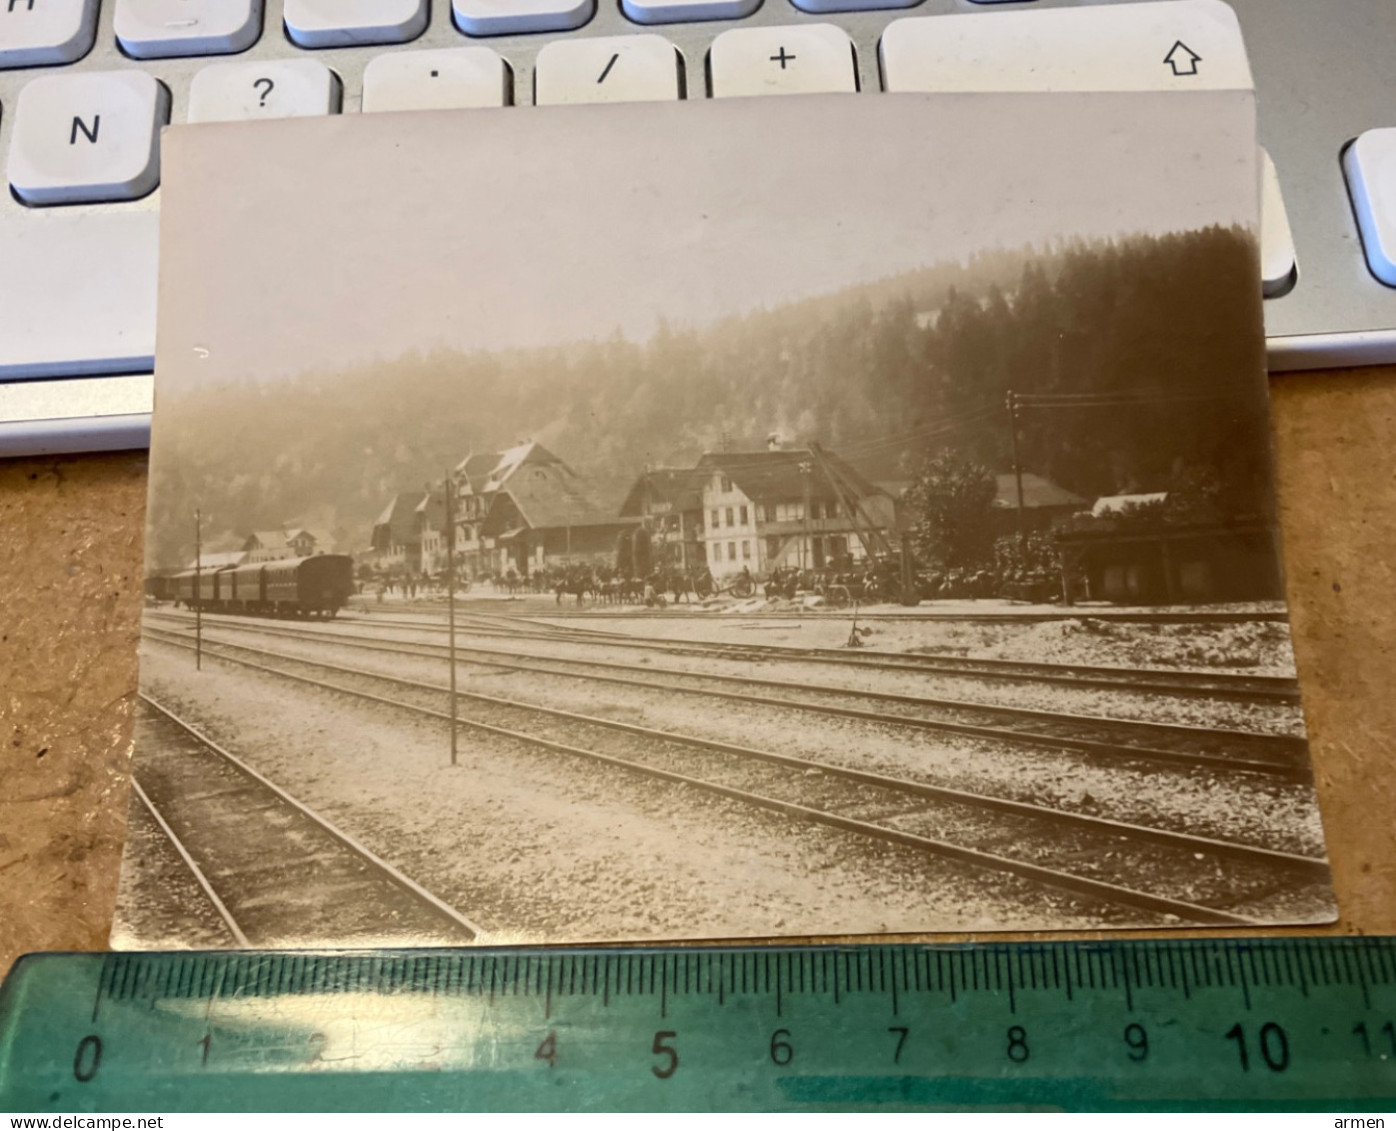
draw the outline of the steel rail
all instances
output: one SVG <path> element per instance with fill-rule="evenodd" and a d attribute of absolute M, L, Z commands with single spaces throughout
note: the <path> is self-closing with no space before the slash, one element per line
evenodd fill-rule
<path fill-rule="evenodd" d="M 658 668 L 645 664 L 503 652 L 493 649 L 457 645 L 458 652 L 507 657 L 510 661 L 526 659 L 547 663 L 582 665 L 586 667 L 746 685 L 819 692 L 934 709 L 983 710 L 1022 717 L 1084 725 L 1118 726 L 1142 731 L 1190 737 L 1226 737 L 1289 748 L 1293 755 L 1302 756 L 1307 752 L 1307 739 L 1292 736 L 1233 730 L 1105 716 L 1085 715 L 962 700 L 830 686 L 765 678 Z M 316 634 L 322 639 L 364 643 L 365 647 L 379 644 L 430 649 L 442 647 L 425 642 L 390 640 L 372 636 L 354 636 L 347 633 L 306 633 L 243 618 L 232 617 L 219 622 L 229 628 L 306 638 Z M 543 641 L 555 638 L 536 637 Z"/>
<path fill-rule="evenodd" d="M 675 741 L 741 757 L 762 759 L 804 770 L 813 770 L 871 785 L 1058 822 L 1164 844 L 1187 851 L 1206 851 L 1257 862 L 1328 871 L 1325 859 L 1090 816 L 1042 806 L 895 778 L 880 774 L 679 733 L 481 693 L 457 691 L 459 697 L 634 734 L 659 741 Z M 215 642 L 220 646 L 358 677 L 370 678 L 417 690 L 449 695 L 449 688 L 392 675 L 225 641 Z"/>
<path fill-rule="evenodd" d="M 1027 863 L 947 842 L 887 828 L 656 767 L 461 717 L 456 724 L 563 754 L 577 756 L 665 780 L 702 789 L 746 803 L 884 841 L 898 843 L 996 872 L 1005 872 L 1049 886 L 1106 902 L 1173 916 L 1200 924 L 1248 926 L 1260 925 L 1260 920 Z M 449 714 L 212 652 L 211 657 L 326 690 L 449 722 Z M 185 649 L 193 647 L 182 641 L 163 641 Z M 393 677 L 374 677 L 402 683 Z M 299 661 L 312 666 L 315 661 Z"/>
<path fill-rule="evenodd" d="M 532 617 L 474 613 L 457 617 L 484 626 L 470 629 L 474 635 L 494 635 L 532 640 L 632 648 L 678 655 L 714 655 L 720 658 L 794 661 L 857 668 L 938 675 L 953 678 L 1051 684 L 1088 689 L 1105 689 L 1206 698 L 1226 698 L 1246 702 L 1299 703 L 1301 696 L 1297 678 L 1288 676 L 1081 664 L 872 651 L 861 652 L 838 649 L 739 642 L 674 639 L 549 624 L 546 620 Z M 391 627 L 433 633 L 443 632 L 445 627 L 435 622 L 365 616 L 348 622 L 366 627 Z M 545 631 L 518 631 L 517 624 Z"/>
<path fill-rule="evenodd" d="M 467 614 L 471 619 L 502 631 L 521 625 L 545 631 L 527 634 L 545 639 L 568 638 L 600 642 L 631 643 L 737 652 L 853 664 L 936 669 L 938 665 L 971 665 L 986 674 L 1004 671 L 1006 679 L 1022 676 L 1009 669 L 1024 669 L 1045 681 L 1060 675 L 1070 679 L 1101 677 L 1111 686 L 1128 678 L 1130 686 L 1153 677 L 1162 681 L 1197 681 L 1199 691 L 1214 690 L 1219 693 L 1261 691 L 1278 696 L 1298 689 L 1298 677 L 1226 671 L 1206 671 L 1184 668 L 1132 668 L 1119 665 L 960 656 L 918 652 L 895 652 L 876 649 L 861 652 L 855 649 L 637 635 L 611 629 L 552 624 L 552 613 L 476 613 Z M 387 623 L 437 627 L 435 618 L 417 621 L 387 619 Z M 596 616 L 602 623 L 610 618 Z"/>
<path fill-rule="evenodd" d="M 631 649 L 677 655 L 709 656 L 728 660 L 800 662 L 866 670 L 899 672 L 955 679 L 1053 685 L 1093 690 L 1100 689 L 1206 699 L 1227 699 L 1241 702 L 1299 704 L 1301 696 L 1297 678 L 1282 676 L 1141 669 L 1081 664 L 1054 664 L 1032 661 L 855 651 L 737 642 L 680 640 L 558 627 L 554 633 L 517 630 L 473 616 L 476 626 L 467 630 L 474 635 Z M 407 621 L 351 621 L 372 628 L 391 626 L 405 630 L 438 633 L 441 626 Z"/>
<path fill-rule="evenodd" d="M 777 680 L 688 672 L 607 661 L 551 659 L 456 645 L 457 661 L 468 664 L 663 691 L 809 712 L 916 729 L 947 732 L 1112 757 L 1134 757 L 1177 764 L 1250 771 L 1308 780 L 1307 740 L 1283 736 L 1095 716 L 1072 715 L 1025 708 L 836 688 Z M 972 712 L 1056 723 L 1086 729 L 1109 729 L 1186 738 L 1237 739 L 1255 745 L 1272 747 L 1280 753 L 1276 760 L 1194 750 L 1174 750 L 1067 735 L 1056 735 L 911 715 L 885 714 L 859 708 L 665 683 L 649 678 L 601 674 L 604 671 L 636 672 L 645 677 L 660 676 L 868 699 L 942 711 Z M 232 620 L 220 622 L 221 628 L 342 644 L 359 650 L 437 658 L 444 649 L 436 644 L 405 642 L 388 643 L 373 637 L 356 638 L 348 634 L 302 633 L 274 626 Z M 581 665 L 586 671 L 561 671 L 538 664 Z M 470 655 L 496 657 L 488 660 L 470 659 Z"/>
<path fill-rule="evenodd" d="M 1127 823 L 913 781 L 773 752 L 481 694 L 460 692 L 462 698 L 635 735 L 657 742 L 693 746 L 743 759 L 755 759 L 785 766 L 805 773 L 814 772 L 860 784 L 937 801 L 997 811 L 1105 835 L 1158 844 L 1189 853 L 1201 852 L 1272 868 L 1304 872 L 1318 878 L 1328 877 L 1329 867 L 1325 859 Z M 367 678 L 418 691 L 447 694 L 447 687 L 217 640 L 216 645 L 308 667 L 320 668 L 357 678 Z M 447 714 L 229 656 L 217 655 L 220 659 L 331 690 L 445 718 Z M 462 724 L 535 742 L 534 736 L 473 720 L 461 719 Z M 175 639 L 161 642 L 188 649 L 186 641 Z"/>
<path fill-rule="evenodd" d="M 1230 611 L 1168 612 L 1130 612 L 1092 608 L 1073 607 L 1056 612 L 1010 612 L 934 611 L 923 613 L 901 613 L 858 610 L 859 620 L 908 622 L 935 621 L 955 621 L 967 623 L 1044 623 L 1056 621 L 1088 618 L 1121 623 L 1160 624 L 1194 624 L 1289 623 L 1288 611 L 1234 612 Z M 848 619 L 851 615 L 851 608 L 833 610 L 807 609 L 792 611 L 753 610 L 740 613 L 742 617 L 750 619 L 800 620 L 805 618 L 815 620 Z M 665 610 L 633 609 L 622 615 L 644 619 L 665 619 L 712 618 L 712 611 L 680 611 L 670 604 Z M 585 619 L 614 614 L 568 611 L 556 613 L 558 617 Z"/>
<path fill-rule="evenodd" d="M 271 792 L 386 877 L 391 883 L 407 892 L 471 934 L 473 943 L 482 943 L 486 935 L 485 930 L 393 866 L 355 838 L 303 803 L 142 690 L 138 696 L 152 708 L 193 737 L 196 741 Z M 180 647 L 193 648 L 182 641 Z"/>
<path fill-rule="evenodd" d="M 249 949 L 252 945 L 200 867 L 141 786 L 138 780 L 133 776 L 130 782 L 133 790 L 188 869 L 239 946 Z"/>

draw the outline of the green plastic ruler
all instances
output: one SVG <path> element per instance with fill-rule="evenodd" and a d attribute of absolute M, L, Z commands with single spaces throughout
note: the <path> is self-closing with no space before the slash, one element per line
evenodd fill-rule
<path fill-rule="evenodd" d="M 22 959 L 0 990 L 0 1110 L 83 1111 L 446 1109 L 1248 1109 L 1389 1110 L 1396 1105 L 1396 939 L 1285 938 L 814 948 L 511 950 L 44 955 Z"/>

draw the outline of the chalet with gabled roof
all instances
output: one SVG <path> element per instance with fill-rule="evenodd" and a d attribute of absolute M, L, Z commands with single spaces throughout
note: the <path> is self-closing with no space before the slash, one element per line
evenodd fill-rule
<path fill-rule="evenodd" d="M 638 526 L 638 520 L 620 517 L 618 501 L 625 489 L 619 484 L 584 480 L 564 462 L 547 452 L 548 458 L 529 458 L 512 465 L 501 465 L 487 482 L 490 498 L 488 512 L 479 529 L 496 572 L 504 573 L 511 569 L 523 576 L 539 568 L 560 567 L 573 563 L 612 564 L 620 532 Z"/>
<path fill-rule="evenodd" d="M 401 567 L 414 573 L 421 570 L 421 520 L 417 509 L 426 492 L 419 490 L 396 494 L 376 519 L 371 536 L 371 549 L 374 562 L 381 568 Z"/>

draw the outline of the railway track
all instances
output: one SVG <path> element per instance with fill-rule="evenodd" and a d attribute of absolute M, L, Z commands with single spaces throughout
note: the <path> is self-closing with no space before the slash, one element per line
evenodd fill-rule
<path fill-rule="evenodd" d="M 544 619 L 468 613 L 458 615 L 457 622 L 473 635 L 544 640 L 633 649 L 671 655 L 709 656 L 746 662 L 793 661 L 858 669 L 903 672 L 979 680 L 1116 690 L 1261 703 L 1300 703 L 1300 692 L 1297 677 L 1056 663 L 936 655 L 709 641 L 675 640 L 609 631 L 551 625 Z M 445 634 L 447 625 L 421 620 L 364 617 L 360 623 Z"/>
<path fill-rule="evenodd" d="M 480 942 L 482 929 L 149 696 L 142 693 L 144 716 L 135 792 L 221 918 L 233 940 L 241 947 L 303 946 L 315 940 L 344 944 L 442 945 Z"/>
<path fill-rule="evenodd" d="M 780 754 L 474 693 L 459 693 L 470 712 L 457 725 L 504 739 L 701 789 L 813 823 L 831 826 L 877 841 L 911 847 L 1062 890 L 1109 905 L 1199 924 L 1249 924 L 1260 920 L 1233 909 L 1307 883 L 1324 884 L 1328 877 L 1327 862 L 1319 858 L 1110 820 L 929 785 Z M 219 640 L 205 642 L 209 657 L 331 692 L 445 721 L 445 687 Z M 173 633 L 155 632 L 153 642 L 188 650 L 193 645 Z M 1119 874 L 1149 877 L 1158 890 L 1119 883 Z M 954 842 L 940 835 L 948 825 L 960 835 Z"/>
<path fill-rule="evenodd" d="M 1047 612 L 978 612 L 963 609 L 910 613 L 858 610 L 858 620 L 894 622 L 952 621 L 964 623 L 1044 623 L 1088 617 L 1114 623 L 1159 624 L 1210 624 L 1289 623 L 1288 613 L 1283 610 L 1232 611 L 1226 610 L 1194 610 L 1186 612 L 1129 611 L 1078 606 Z M 710 610 L 686 610 L 671 604 L 664 609 L 626 608 L 622 614 L 561 609 L 556 618 L 604 620 L 617 615 L 642 619 L 711 619 L 715 614 Z M 852 609 L 809 609 L 778 611 L 755 610 L 739 614 L 745 619 L 799 620 L 850 619 Z M 460 603 L 469 604 L 471 599 L 466 597 Z"/>
<path fill-rule="evenodd" d="M 688 672 L 613 661 L 557 659 L 457 644 L 457 663 L 681 695 L 714 697 L 725 701 L 861 720 L 876 724 L 967 735 L 1040 748 L 1067 749 L 1108 759 L 1131 758 L 1171 764 L 1260 773 L 1306 781 L 1311 775 L 1306 740 L 1291 736 L 1119 719 L 890 693 L 843 689 L 775 679 Z M 446 645 L 396 642 L 341 631 L 311 632 L 226 617 L 218 625 L 225 630 L 324 642 L 369 651 L 446 660 Z M 752 689 L 778 693 L 760 695 Z"/>

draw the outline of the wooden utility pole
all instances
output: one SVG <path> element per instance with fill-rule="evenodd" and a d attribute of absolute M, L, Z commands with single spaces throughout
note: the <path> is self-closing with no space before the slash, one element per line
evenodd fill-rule
<path fill-rule="evenodd" d="M 455 532 L 453 491 L 454 485 L 449 468 L 444 479 L 445 503 L 445 520 L 447 539 L 448 638 L 450 741 L 451 765 L 455 767 L 458 763 L 456 646 L 455 617 L 455 573 L 454 552 Z"/>
<path fill-rule="evenodd" d="M 201 510 L 196 508 L 195 516 L 196 528 L 196 558 L 194 591 L 195 597 L 196 629 L 196 670 L 201 670 L 202 618 L 201 543 Z"/>
<path fill-rule="evenodd" d="M 1020 548 L 1026 548 L 1026 530 L 1022 470 L 1019 452 L 1018 425 L 1018 401 L 1015 393 L 1010 389 L 1006 395 L 1006 405 L 1009 415 L 1013 467 L 1016 481 L 1017 515 L 1017 523 Z"/>
<path fill-rule="evenodd" d="M 810 509 L 811 505 L 811 478 L 814 468 L 812 460 L 803 460 L 799 465 L 803 489 L 803 515 L 804 535 L 802 540 L 800 558 L 802 572 L 806 571 L 806 552 L 812 553 Z"/>

